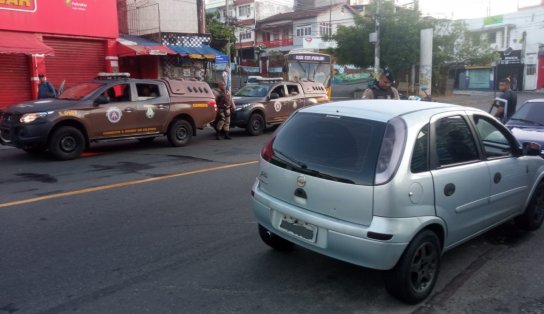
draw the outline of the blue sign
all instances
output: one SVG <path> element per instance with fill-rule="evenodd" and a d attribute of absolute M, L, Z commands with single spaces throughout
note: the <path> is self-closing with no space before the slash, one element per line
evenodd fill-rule
<path fill-rule="evenodd" d="M 228 63 L 228 56 L 226 55 L 216 55 L 216 59 L 215 60 L 216 64 L 224 64 Z"/>

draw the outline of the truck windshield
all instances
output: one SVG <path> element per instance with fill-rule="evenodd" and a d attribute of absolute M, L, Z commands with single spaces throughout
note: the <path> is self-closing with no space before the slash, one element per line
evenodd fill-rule
<path fill-rule="evenodd" d="M 244 97 L 265 97 L 267 94 L 271 86 L 253 85 L 246 85 L 235 94 L 235 96 Z"/>
<path fill-rule="evenodd" d="M 99 88 L 103 86 L 103 84 L 95 83 L 84 83 L 73 86 L 65 91 L 59 96 L 58 97 L 59 99 L 74 100 L 79 100 L 92 93 L 95 91 Z"/>

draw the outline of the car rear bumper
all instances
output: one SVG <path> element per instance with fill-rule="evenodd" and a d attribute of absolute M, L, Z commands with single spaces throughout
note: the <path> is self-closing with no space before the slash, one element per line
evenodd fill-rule
<path fill-rule="evenodd" d="M 259 181 L 257 180 L 252 191 L 253 196 L 252 201 L 257 222 L 275 234 L 305 248 L 330 257 L 368 268 L 383 270 L 387 270 L 394 267 L 413 237 L 431 217 L 397 218 L 387 218 L 374 216 L 371 224 L 367 226 L 355 224 L 305 210 L 277 199 L 265 193 L 259 189 Z M 291 217 L 317 227 L 317 235 L 315 241 L 307 240 L 289 233 L 279 227 L 283 216 Z M 390 240 L 378 240 L 368 237 L 369 232 L 376 234 L 393 236 Z"/>

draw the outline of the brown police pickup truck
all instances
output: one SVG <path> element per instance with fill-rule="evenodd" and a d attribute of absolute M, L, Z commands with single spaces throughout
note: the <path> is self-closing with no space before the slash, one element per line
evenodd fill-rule
<path fill-rule="evenodd" d="M 114 76 L 104 76 L 104 78 L 76 85 L 68 89 L 55 99 L 43 99 L 21 103 L 11 107 L 4 112 L 0 111 L 0 143 L 20 148 L 30 153 L 42 152 L 47 150 L 58 159 L 65 160 L 77 158 L 87 146 L 94 142 L 130 139 L 137 139 L 144 142 L 151 141 L 156 137 L 166 135 L 172 146 L 185 146 L 196 133 L 196 129 L 202 129 L 215 118 L 216 106 L 213 91 L 207 83 L 191 80 L 145 80 Z"/>
<path fill-rule="evenodd" d="M 284 81 L 280 79 L 257 79 L 253 82 L 250 82 L 236 93 L 233 98 L 236 108 L 231 117 L 231 126 L 245 128 L 247 133 L 251 135 L 260 135 L 268 125 L 280 124 L 284 121 L 294 112 L 300 108 L 307 106 L 329 101 L 325 87 L 321 83 L 309 81 L 300 81 L 296 82 Z"/>

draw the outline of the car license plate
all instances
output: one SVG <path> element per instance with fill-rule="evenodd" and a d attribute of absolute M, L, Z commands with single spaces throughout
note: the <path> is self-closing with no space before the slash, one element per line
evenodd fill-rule
<path fill-rule="evenodd" d="M 295 236 L 303 239 L 308 241 L 315 242 L 317 234 L 317 227 L 313 225 L 307 223 L 298 219 L 283 215 L 281 219 L 279 227 L 284 231 Z"/>

